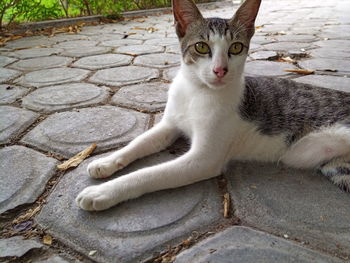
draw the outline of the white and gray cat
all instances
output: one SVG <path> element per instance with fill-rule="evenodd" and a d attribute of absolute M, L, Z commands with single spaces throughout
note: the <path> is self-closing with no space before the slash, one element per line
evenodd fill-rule
<path fill-rule="evenodd" d="M 135 160 L 162 150 L 174 142 L 181 134 L 191 139 L 191 149 L 176 159 L 155 166 L 144 168 L 96 186 L 89 186 L 82 191 L 76 199 L 77 204 L 84 210 L 104 210 L 126 200 L 138 197 L 146 193 L 171 188 L 183 186 L 219 175 L 227 162 L 232 159 L 280 162 L 292 167 L 301 168 L 317 168 L 334 183 L 346 191 L 350 190 L 350 94 L 295 83 L 286 79 L 256 78 L 243 78 L 243 72 L 251 37 L 254 33 L 254 24 L 261 0 L 246 0 L 231 19 L 210 18 L 205 19 L 191 0 L 173 0 L 173 9 L 177 34 L 181 45 L 182 57 L 181 67 L 170 88 L 164 116 L 160 123 L 135 139 L 125 147 L 108 156 L 91 162 L 88 167 L 88 172 L 92 178 L 106 178 Z"/>

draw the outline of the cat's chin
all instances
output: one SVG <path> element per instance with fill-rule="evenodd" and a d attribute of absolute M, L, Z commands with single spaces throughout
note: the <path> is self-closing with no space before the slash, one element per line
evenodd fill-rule
<path fill-rule="evenodd" d="M 215 79 L 217 80 L 209 81 L 208 80 L 207 85 L 210 89 L 214 89 L 217 90 L 225 88 L 227 85 L 227 81 L 223 81 L 222 79 Z"/>

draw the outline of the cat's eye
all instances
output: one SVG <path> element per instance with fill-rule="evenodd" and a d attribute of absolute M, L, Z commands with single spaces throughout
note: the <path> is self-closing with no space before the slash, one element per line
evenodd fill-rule
<path fill-rule="evenodd" d="M 206 54 L 210 53 L 210 47 L 208 46 L 209 45 L 203 42 L 199 42 L 195 44 L 195 50 L 200 54 Z"/>
<path fill-rule="evenodd" d="M 237 43 L 233 43 L 230 47 L 229 50 L 229 54 L 236 55 L 237 55 L 242 52 L 243 48 L 243 44 L 239 42 L 235 42 Z"/>

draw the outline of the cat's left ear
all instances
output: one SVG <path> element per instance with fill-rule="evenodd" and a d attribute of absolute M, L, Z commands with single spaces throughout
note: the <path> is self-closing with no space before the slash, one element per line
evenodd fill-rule
<path fill-rule="evenodd" d="M 245 1 L 236 12 L 232 19 L 231 18 L 231 23 L 237 26 L 243 26 L 243 27 L 247 33 L 247 35 L 249 39 L 254 35 L 255 29 L 255 21 L 261 2 L 261 0 L 245 0 Z"/>

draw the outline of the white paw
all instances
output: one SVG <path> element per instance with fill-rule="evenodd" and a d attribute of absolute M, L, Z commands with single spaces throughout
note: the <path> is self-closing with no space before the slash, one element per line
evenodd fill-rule
<path fill-rule="evenodd" d="M 111 157 L 106 157 L 108 158 L 101 158 L 93 161 L 88 165 L 87 169 L 90 176 L 94 178 L 105 178 L 110 176 L 115 172 L 125 167 L 125 161 L 124 163 L 121 159 L 117 159 L 115 162 Z"/>
<path fill-rule="evenodd" d="M 103 185 L 90 186 L 86 188 L 81 192 L 79 194 L 76 199 L 76 202 L 79 207 L 85 210 L 92 211 L 96 211 L 103 210 L 107 209 L 116 204 L 114 202 L 112 193 L 102 184 Z"/>

